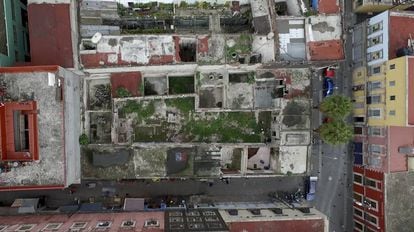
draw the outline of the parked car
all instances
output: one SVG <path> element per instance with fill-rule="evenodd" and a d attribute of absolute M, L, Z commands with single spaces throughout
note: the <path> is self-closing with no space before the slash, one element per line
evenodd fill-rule
<path fill-rule="evenodd" d="M 306 199 L 307 201 L 311 201 L 314 200 L 316 192 L 316 186 L 318 179 L 318 177 L 316 176 L 310 176 L 308 180 L 306 182 Z"/>
<path fill-rule="evenodd" d="M 328 67 L 324 69 L 323 72 L 323 77 L 330 78 L 334 78 L 335 76 L 335 69 L 331 67 Z"/>
<path fill-rule="evenodd" d="M 334 87 L 334 83 L 332 79 L 333 78 L 329 78 L 325 77 L 324 79 L 323 86 L 323 97 L 325 97 L 333 95 L 334 89 L 335 85 Z"/>

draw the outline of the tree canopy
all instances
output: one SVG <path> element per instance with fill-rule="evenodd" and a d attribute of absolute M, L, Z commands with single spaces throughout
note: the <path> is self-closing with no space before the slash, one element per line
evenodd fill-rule
<path fill-rule="evenodd" d="M 320 107 L 321 112 L 325 113 L 327 116 L 336 119 L 342 119 L 344 118 L 351 113 L 352 107 L 352 102 L 350 98 L 345 96 L 339 95 L 333 95 L 335 96 L 326 97 L 321 104 Z"/>
<path fill-rule="evenodd" d="M 353 127 L 349 125 L 348 125 L 342 120 L 336 120 L 334 121 L 329 123 L 325 123 L 321 125 L 318 129 L 318 131 L 320 135 L 322 140 L 327 143 L 333 145 L 343 144 L 349 142 L 353 137 Z"/>

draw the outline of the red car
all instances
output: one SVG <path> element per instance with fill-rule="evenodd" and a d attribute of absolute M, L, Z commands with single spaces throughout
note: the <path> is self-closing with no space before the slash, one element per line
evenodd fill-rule
<path fill-rule="evenodd" d="M 325 68 L 323 72 L 324 77 L 333 78 L 335 77 L 335 69 L 328 67 L 329 68 Z"/>

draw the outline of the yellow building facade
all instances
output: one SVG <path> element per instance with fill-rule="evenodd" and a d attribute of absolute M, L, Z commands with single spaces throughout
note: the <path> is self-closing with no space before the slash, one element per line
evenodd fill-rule
<path fill-rule="evenodd" d="M 365 92 L 366 96 L 366 110 L 367 124 L 370 126 L 407 126 L 407 91 L 408 87 L 407 74 L 407 69 L 408 57 L 406 56 L 387 61 L 373 69 L 366 79 L 366 88 Z"/>

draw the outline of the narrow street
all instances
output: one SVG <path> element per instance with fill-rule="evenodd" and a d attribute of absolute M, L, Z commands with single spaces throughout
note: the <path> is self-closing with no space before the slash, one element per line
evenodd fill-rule
<path fill-rule="evenodd" d="M 86 182 L 79 186 L 76 186 L 76 191 L 71 194 L 69 189 L 64 190 L 42 191 L 22 191 L 10 193 L 11 192 L 0 192 L 1 204 L 11 204 L 15 198 L 25 198 L 47 196 L 48 207 L 55 207 L 63 205 L 71 204 L 75 198 L 79 198 L 82 202 L 87 202 L 90 196 L 98 199 L 102 196 L 109 190 L 121 197 L 125 197 L 128 193 L 128 197 L 150 197 L 170 195 L 171 196 L 184 196 L 197 195 L 206 203 L 218 200 L 223 201 L 240 201 L 244 202 L 251 201 L 269 201 L 268 193 L 276 191 L 286 191 L 291 192 L 295 191 L 299 188 L 303 188 L 304 178 L 301 176 L 290 176 L 292 177 L 258 178 L 235 178 L 230 180 L 229 184 L 219 180 L 215 180 L 212 186 L 205 182 L 191 180 L 151 182 L 136 181 L 130 182 L 104 181 L 96 181 L 96 188 L 87 188 Z"/>
<path fill-rule="evenodd" d="M 326 214 L 329 220 L 331 232 L 347 231 L 351 231 L 353 227 L 352 222 L 352 162 L 351 145 L 332 146 L 327 144 L 322 143 L 318 140 L 315 140 L 311 160 L 312 168 L 311 175 L 318 176 L 317 195 L 314 204 L 317 209 Z M 351 66 L 352 62 L 352 35 L 345 29 L 353 24 L 352 5 L 352 1 L 344 1 L 344 17 L 343 17 L 345 61 L 339 63 L 339 69 L 336 70 L 336 77 L 335 82 L 337 94 L 351 96 L 352 74 Z M 314 106 L 318 105 L 322 99 L 322 84 L 321 73 L 314 73 L 313 84 L 314 91 L 313 98 Z M 313 128 L 316 129 L 322 123 L 323 117 L 318 109 L 313 109 Z M 348 119 L 351 124 L 351 119 Z"/>

